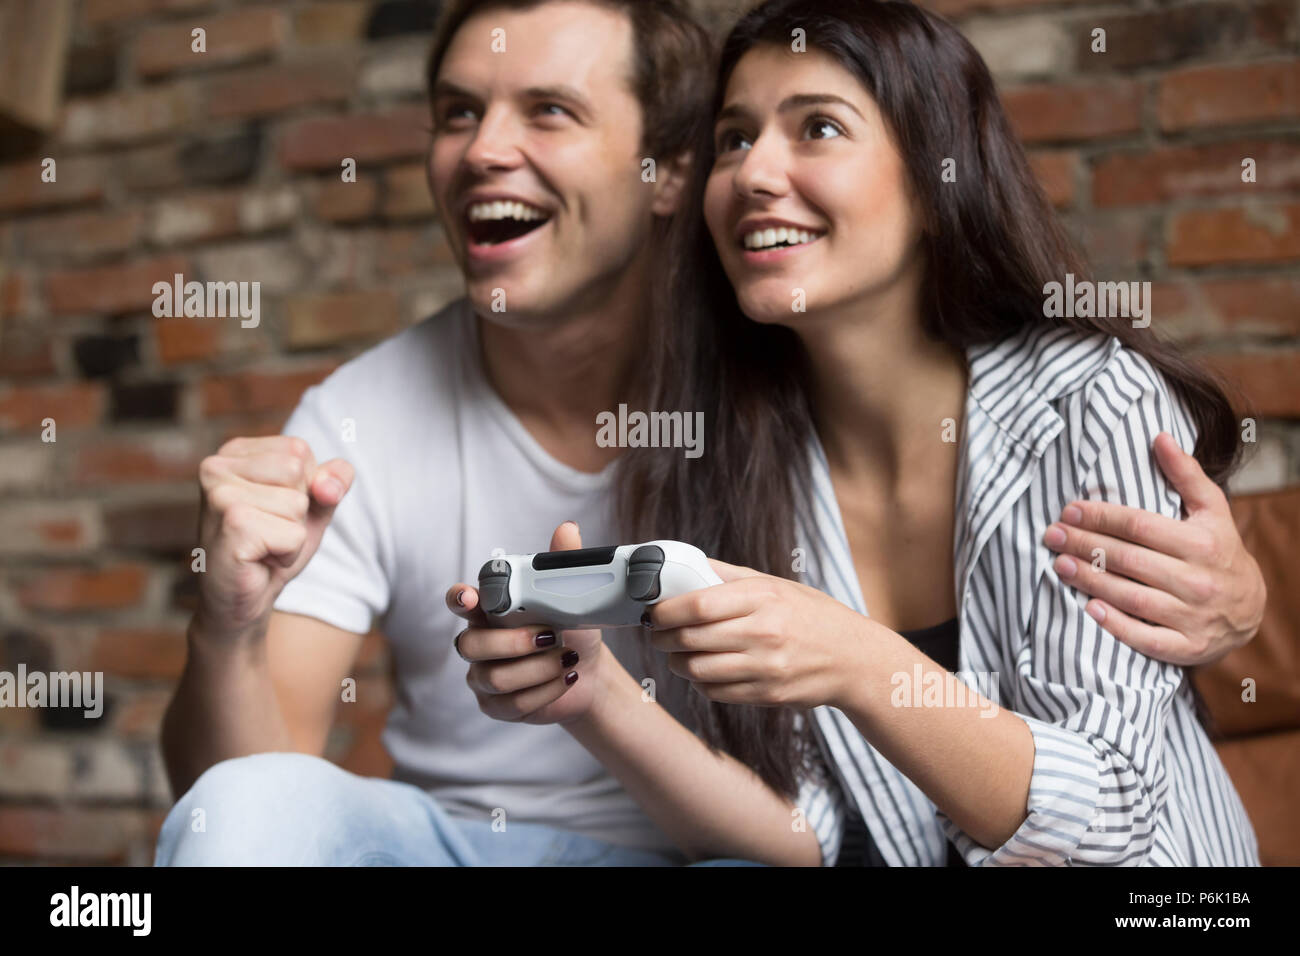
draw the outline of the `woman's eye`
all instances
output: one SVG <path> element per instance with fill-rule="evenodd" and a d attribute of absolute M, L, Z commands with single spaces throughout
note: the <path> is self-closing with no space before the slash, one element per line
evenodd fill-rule
<path fill-rule="evenodd" d="M 441 114 L 440 119 L 442 123 L 451 124 L 468 120 L 472 122 L 475 118 L 474 110 L 468 106 L 457 106 L 444 109 Z"/>
<path fill-rule="evenodd" d="M 719 137 L 717 147 L 719 153 L 724 153 L 742 149 L 748 149 L 752 145 L 746 136 L 738 130 L 730 130 L 722 133 Z"/>
<path fill-rule="evenodd" d="M 822 118 L 816 118 L 809 123 L 807 130 L 809 139 L 828 139 L 837 137 L 842 135 L 842 131 L 838 125 L 832 121 Z"/>

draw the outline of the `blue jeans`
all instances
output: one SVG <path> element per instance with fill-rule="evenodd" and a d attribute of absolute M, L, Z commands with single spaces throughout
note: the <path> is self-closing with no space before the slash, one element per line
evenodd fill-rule
<path fill-rule="evenodd" d="M 321 758 L 299 753 L 263 753 L 223 761 L 208 769 L 170 811 L 159 833 L 155 866 L 671 866 L 680 864 L 673 856 L 648 850 L 624 847 L 541 824 L 508 821 L 504 831 L 493 831 L 491 822 L 451 818 L 432 796 L 412 784 L 354 775 Z M 699 865 L 750 865 L 743 861 L 715 860 Z"/>

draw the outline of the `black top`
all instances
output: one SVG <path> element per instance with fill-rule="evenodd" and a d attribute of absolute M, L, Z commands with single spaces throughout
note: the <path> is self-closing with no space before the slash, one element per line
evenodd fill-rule
<path fill-rule="evenodd" d="M 943 623 L 926 628 L 899 633 L 924 654 L 949 671 L 954 672 L 960 668 L 958 619 L 954 618 Z M 851 805 L 836 866 L 888 866 L 870 835 L 860 813 Z M 948 866 L 967 866 L 951 841 L 948 845 Z"/>

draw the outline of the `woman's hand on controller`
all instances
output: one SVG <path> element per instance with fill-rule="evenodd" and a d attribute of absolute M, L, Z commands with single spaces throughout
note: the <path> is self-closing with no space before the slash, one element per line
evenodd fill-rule
<path fill-rule="evenodd" d="M 470 664 L 466 679 L 484 713 L 497 720 L 538 724 L 565 723 L 585 715 L 590 710 L 599 682 L 592 677 L 605 653 L 600 630 L 567 630 L 562 632 L 543 626 L 508 628 L 490 627 L 481 609 L 477 589 L 462 582 L 447 590 L 446 606 L 471 625 L 454 639 L 457 652 Z M 582 547 L 578 525 L 567 521 L 554 531 L 550 551 L 570 550 Z"/>

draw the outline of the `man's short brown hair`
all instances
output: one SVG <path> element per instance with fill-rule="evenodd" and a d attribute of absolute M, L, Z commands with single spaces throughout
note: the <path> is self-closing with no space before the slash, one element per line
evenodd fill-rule
<path fill-rule="evenodd" d="M 633 27 L 634 62 L 631 85 L 643 111 L 642 143 L 648 154 L 661 160 L 680 156 L 694 145 L 702 124 L 708 124 L 713 81 L 713 48 L 707 33 L 679 0 L 579 0 L 624 13 Z M 453 36 L 470 17 L 489 9 L 524 10 L 557 0 L 451 0 L 444 13 L 427 64 L 427 82 L 430 93 Z"/>

